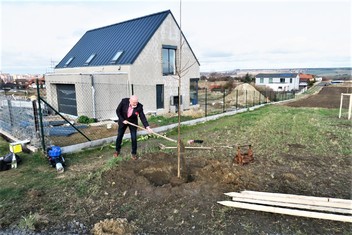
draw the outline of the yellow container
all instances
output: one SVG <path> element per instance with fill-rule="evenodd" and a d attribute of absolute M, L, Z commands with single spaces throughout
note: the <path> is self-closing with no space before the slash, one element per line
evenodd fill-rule
<path fill-rule="evenodd" d="M 18 153 L 22 152 L 22 145 L 20 144 L 19 144 L 14 143 L 10 144 L 10 151 L 13 153 Z"/>

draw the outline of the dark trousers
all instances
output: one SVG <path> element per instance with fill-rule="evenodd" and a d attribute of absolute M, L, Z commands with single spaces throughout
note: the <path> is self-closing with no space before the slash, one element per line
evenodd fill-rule
<path fill-rule="evenodd" d="M 135 155 L 136 153 L 137 155 L 137 127 L 132 126 L 130 125 L 123 124 L 118 126 L 118 134 L 116 140 L 116 152 L 120 153 L 122 140 L 127 127 L 129 127 L 131 137 L 132 145 L 132 149 L 131 154 Z"/>

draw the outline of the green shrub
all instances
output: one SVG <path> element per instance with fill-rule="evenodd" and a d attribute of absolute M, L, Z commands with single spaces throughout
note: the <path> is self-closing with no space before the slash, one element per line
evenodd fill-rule
<path fill-rule="evenodd" d="M 96 122 L 98 121 L 94 118 L 90 118 L 84 115 L 80 116 L 79 115 L 78 122 L 81 123 L 87 124 Z"/>

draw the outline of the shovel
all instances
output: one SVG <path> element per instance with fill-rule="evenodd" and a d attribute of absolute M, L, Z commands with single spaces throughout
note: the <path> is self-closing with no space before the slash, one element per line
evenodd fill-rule
<path fill-rule="evenodd" d="M 172 142 L 176 142 L 177 144 L 177 141 L 173 139 L 167 137 L 154 132 L 151 133 L 157 136 L 161 137 L 167 140 Z M 134 126 L 147 131 L 148 133 L 148 130 L 147 129 L 132 123 L 127 121 L 127 124 Z"/>

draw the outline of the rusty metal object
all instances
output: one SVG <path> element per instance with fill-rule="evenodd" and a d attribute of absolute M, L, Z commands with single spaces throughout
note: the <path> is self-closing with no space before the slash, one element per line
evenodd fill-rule
<path fill-rule="evenodd" d="M 253 161 L 254 161 L 252 146 L 250 145 L 245 145 L 243 146 L 238 146 L 237 148 L 237 152 L 235 157 L 234 158 L 234 163 L 241 165 L 247 164 Z M 248 146 L 248 148 L 247 152 L 243 152 L 241 151 L 241 147 L 245 147 Z"/>

